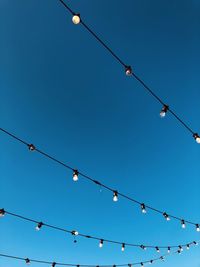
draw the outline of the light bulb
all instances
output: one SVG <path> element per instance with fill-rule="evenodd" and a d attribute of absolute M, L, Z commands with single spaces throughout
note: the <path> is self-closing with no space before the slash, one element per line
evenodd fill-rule
<path fill-rule="evenodd" d="M 143 212 L 145 215 L 146 211 L 147 213 L 145 205 L 143 202 L 141 205 L 142 214 Z"/>
<path fill-rule="evenodd" d="M 200 135 L 199 137 L 198 133 L 194 133 L 193 136 L 197 143 L 200 144 Z"/>
<path fill-rule="evenodd" d="M 76 25 L 80 23 L 81 19 L 80 18 L 80 14 L 74 14 L 72 18 L 72 22 Z"/>
<path fill-rule="evenodd" d="M 189 250 L 190 249 L 190 245 L 188 244 L 187 243 L 186 249 Z"/>
<path fill-rule="evenodd" d="M 113 201 L 116 202 L 118 201 L 118 192 L 117 191 L 113 191 Z"/>
<path fill-rule="evenodd" d="M 176 252 L 179 254 L 181 254 L 181 251 L 179 250 Z"/>
<path fill-rule="evenodd" d="M 200 232 L 200 228 L 199 224 L 196 224 L 196 231 L 199 232 Z"/>
<path fill-rule="evenodd" d="M 170 253 L 171 249 L 172 248 L 168 247 L 168 253 Z"/>
<path fill-rule="evenodd" d="M 121 249 L 123 253 L 125 250 L 125 244 L 123 243 Z"/>
<path fill-rule="evenodd" d="M 99 247 L 102 248 L 103 246 L 103 239 L 101 239 L 99 243 Z"/>
<path fill-rule="evenodd" d="M 143 261 L 142 263 L 141 261 L 141 266 L 144 267 Z"/>
<path fill-rule="evenodd" d="M 149 264 L 153 264 L 153 260 L 150 260 Z"/>
<path fill-rule="evenodd" d="M 144 250 L 148 249 L 145 247 L 147 246 L 142 245 L 140 247 Z"/>
<path fill-rule="evenodd" d="M 156 250 L 159 254 L 160 253 L 160 249 L 157 247 L 156 246 Z"/>
<path fill-rule="evenodd" d="M 183 250 L 182 246 L 179 246 L 179 249 L 182 253 Z"/>
<path fill-rule="evenodd" d="M 5 215 L 5 210 L 4 209 L 0 209 L 0 217 L 4 217 Z"/>
<path fill-rule="evenodd" d="M 185 221 L 183 220 L 181 220 L 181 224 L 183 229 L 187 228 L 186 227 Z"/>
<path fill-rule="evenodd" d="M 30 259 L 26 258 L 25 261 L 27 265 L 30 265 Z"/>
<path fill-rule="evenodd" d="M 42 228 L 43 224 L 42 222 L 39 222 L 36 227 L 37 232 L 38 231 Z"/>
<path fill-rule="evenodd" d="M 193 244 L 197 246 L 198 246 L 198 242 L 194 241 L 193 240 Z"/>
<path fill-rule="evenodd" d="M 78 236 L 79 232 L 78 234 L 78 231 L 74 230 L 71 232 L 73 234 L 71 235 Z"/>
<path fill-rule="evenodd" d="M 74 170 L 73 173 L 73 181 L 76 181 L 74 182 L 78 181 L 78 173 L 79 175 L 78 170 Z"/>
<path fill-rule="evenodd" d="M 34 151 L 36 148 L 33 144 L 29 144 L 28 147 L 30 151 Z"/>
<path fill-rule="evenodd" d="M 163 261 L 165 261 L 164 256 L 162 256 L 159 258 Z"/>
<path fill-rule="evenodd" d="M 163 118 L 164 118 L 169 108 L 169 106 L 165 105 L 164 105 L 161 110 L 160 113 L 160 117 Z"/>
<path fill-rule="evenodd" d="M 163 214 L 164 218 L 168 221 L 170 221 L 170 219 L 169 215 L 165 212 Z"/>
<path fill-rule="evenodd" d="M 52 265 L 52 267 L 55 267 L 56 266 L 56 262 L 53 262 Z"/>
<path fill-rule="evenodd" d="M 126 66 L 125 68 L 125 72 L 127 76 L 130 76 L 132 74 L 132 70 L 131 66 Z"/>

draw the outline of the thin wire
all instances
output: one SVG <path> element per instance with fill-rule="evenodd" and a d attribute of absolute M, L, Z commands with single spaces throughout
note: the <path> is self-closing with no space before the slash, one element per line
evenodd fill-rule
<path fill-rule="evenodd" d="M 117 191 L 118 196 L 120 196 L 130 201 L 139 205 L 143 204 L 141 202 L 126 195 L 122 193 L 115 189 L 113 189 L 110 187 L 98 181 L 83 173 L 78 171 L 78 174 L 87 180 L 112 192 Z M 52 156 L 41 150 L 39 150 L 36 146 L 34 150 L 49 159 L 72 171 L 76 170 L 75 169 Z M 30 145 L 30 144 L 23 140 L 19 138 L 15 135 L 2 128 L 0 128 L 0 132 L 1 131 L 9 136 L 23 144 L 24 144 L 29 147 Z M 166 211 L 162 211 L 151 206 L 145 204 L 145 207 L 155 212 L 164 215 L 162 214 Z M 171 218 L 181 221 L 184 219 L 174 215 L 167 213 L 167 215 Z M 200 225 L 200 223 L 195 223 L 191 221 L 187 220 L 185 220 L 184 218 L 185 223 L 190 224 L 196 226 L 196 225 Z"/>
<path fill-rule="evenodd" d="M 80 22 L 83 26 L 99 43 L 103 45 L 103 46 L 119 63 L 124 67 L 128 66 L 121 60 L 106 43 L 93 31 L 91 29 L 83 20 L 81 17 Z M 132 77 L 134 77 L 145 89 L 146 90 L 160 103 L 163 105 L 165 105 L 164 101 L 155 93 L 153 91 L 149 86 L 147 86 L 145 82 L 134 73 L 132 71 Z M 190 133 L 194 134 L 195 132 L 173 111 L 169 108 L 168 110 Z M 57 0 L 73 15 L 77 14 L 62 0 Z"/>
<path fill-rule="evenodd" d="M 124 242 L 120 241 L 116 241 L 104 238 L 101 237 L 101 238 L 95 236 L 79 233 L 78 236 L 84 237 L 84 238 L 96 240 L 100 241 L 103 240 L 103 242 L 111 243 L 114 244 L 118 244 L 122 245 L 123 244 L 126 246 L 142 248 L 142 247 L 154 249 L 157 247 L 158 247 L 161 249 L 175 248 L 179 248 L 179 246 L 186 247 L 188 246 L 186 245 L 192 245 L 193 243 L 194 242 L 190 242 L 186 244 L 178 245 L 173 245 L 161 246 L 155 245 L 157 246 L 149 245 L 145 245 L 129 243 Z M 26 217 L 3 209 L 5 213 L 11 216 L 27 221 L 32 222 L 36 224 L 41 223 L 41 221 L 36 220 L 31 218 Z M 57 230 L 71 234 L 72 234 L 74 230 L 69 231 L 71 230 L 66 229 L 56 226 L 46 223 L 45 224 L 42 220 L 42 225 L 52 229 Z"/>
<path fill-rule="evenodd" d="M 132 266 L 141 265 L 142 262 L 144 264 L 164 260 L 166 257 L 174 255 L 178 253 L 178 251 L 174 251 L 176 252 L 169 253 L 164 255 L 150 260 L 138 262 L 132 263 L 119 264 L 107 265 L 99 265 L 79 264 L 65 263 L 61 263 L 54 261 L 52 262 L 44 260 L 40 260 L 28 258 L 24 258 L 22 257 L 5 254 L 0 253 L 0 257 L 8 258 L 18 260 L 25 261 L 25 263 L 27 259 L 31 262 L 29 263 L 33 262 L 37 263 L 44 264 L 52 265 L 52 263 L 55 263 L 55 265 L 60 266 L 65 266 L 88 267 L 112 267 L 116 266 L 117 267 Z"/>

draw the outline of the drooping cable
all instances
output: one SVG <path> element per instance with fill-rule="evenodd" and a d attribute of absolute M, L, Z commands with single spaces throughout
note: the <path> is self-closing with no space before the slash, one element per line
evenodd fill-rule
<path fill-rule="evenodd" d="M 102 187 L 113 193 L 113 199 L 114 201 L 118 200 L 119 197 L 122 197 L 136 204 L 140 205 L 141 208 L 143 213 L 146 213 L 148 209 L 160 214 L 165 217 L 166 221 L 168 221 L 173 218 L 173 219 L 178 220 L 181 224 L 182 228 L 186 228 L 186 223 L 195 226 L 196 231 L 199 232 L 200 230 L 200 223 L 196 223 L 170 214 L 165 211 L 162 211 L 151 206 L 144 204 L 144 203 L 137 200 L 122 193 L 118 190 L 112 188 L 100 182 L 72 167 L 59 160 L 43 151 L 37 148 L 36 146 L 25 141 L 13 134 L 2 128 L 0 128 L 0 131 L 8 135 L 19 142 L 27 146 L 29 150 L 33 152 L 35 151 L 49 159 L 70 170 L 73 171 L 72 177 L 73 175 L 73 181 L 74 179 L 74 175 L 77 175 L 76 180 L 77 180 L 79 176 L 97 185 Z M 166 216 L 167 213 L 167 218 Z"/>
<path fill-rule="evenodd" d="M 86 24 L 80 15 L 81 14 L 76 13 L 62 0 L 57 0 L 71 13 L 72 17 L 73 15 L 72 20 L 74 24 L 82 24 L 85 29 L 106 49 L 118 62 L 120 64 L 125 68 L 125 72 L 127 76 L 131 76 L 135 78 L 151 96 L 159 102 L 163 107 L 167 107 L 167 109 L 178 121 L 184 128 L 190 132 L 198 144 L 199 142 L 200 144 L 200 137 L 197 133 L 193 131 L 191 127 L 187 124 L 167 105 L 165 103 L 145 82 L 137 75 L 133 72 L 131 67 L 124 63 L 124 61 L 115 53 L 113 51 L 93 30 Z"/>
<path fill-rule="evenodd" d="M 106 243 L 117 244 L 121 246 L 121 250 L 124 251 L 126 246 L 127 247 L 135 247 L 146 250 L 147 248 L 151 249 L 155 249 L 160 252 L 160 249 L 165 249 L 169 250 L 169 248 L 172 249 L 176 249 L 180 248 L 180 246 L 187 249 L 187 247 L 198 243 L 197 241 L 187 242 L 189 243 L 184 244 L 159 246 L 157 245 L 150 245 L 138 244 L 130 243 L 122 241 L 118 241 L 107 239 L 103 237 L 99 237 L 91 235 L 81 233 L 76 230 L 71 230 L 46 223 L 44 221 L 40 221 L 30 218 L 11 212 L 8 211 L 2 208 L 0 210 L 0 215 L 5 216 L 6 214 L 19 219 L 34 223 L 34 225 L 36 225 L 35 229 L 39 231 L 42 227 L 45 227 L 64 232 L 72 235 L 73 236 L 79 236 L 87 239 L 96 240 L 99 242 L 99 247 L 102 248 L 104 242 Z"/>

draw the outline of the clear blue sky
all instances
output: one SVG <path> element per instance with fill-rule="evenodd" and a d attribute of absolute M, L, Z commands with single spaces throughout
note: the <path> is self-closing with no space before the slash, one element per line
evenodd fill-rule
<path fill-rule="evenodd" d="M 189 133 L 169 114 L 164 120 L 159 118 L 160 105 L 134 80 L 125 76 L 123 69 L 81 25 L 76 26 L 71 23 L 71 16 L 60 4 L 57 0 L 0 0 L 0 110 L 1 126 L 40 148 L 97 179 L 139 200 L 178 216 L 195 221 L 200 222 L 199 198 L 200 178 L 200 167 L 199 162 L 200 148 Z M 67 1 L 73 10 L 81 13 L 84 19 L 113 49 L 127 64 L 131 64 L 136 73 L 145 80 L 147 84 L 187 121 L 194 130 L 200 131 L 200 110 L 199 106 L 200 92 L 199 64 L 200 60 L 200 2 L 196 0 L 153 0 L 101 1 L 93 0 L 77 1 Z M 113 203 L 111 194 L 104 190 L 100 193 L 99 188 L 80 179 L 77 184 L 72 181 L 71 172 L 42 157 L 36 153 L 31 153 L 23 146 L 1 133 L 0 138 L 1 161 L 0 206 L 8 210 L 71 229 L 75 228 L 81 232 L 129 242 L 162 245 L 183 243 L 200 238 L 199 234 L 190 225 L 184 231 L 177 222 L 172 220 L 168 223 L 160 216 L 150 212 L 145 216 L 141 214 L 139 207 L 122 199 L 117 203 Z M 123 254 L 118 246 L 106 244 L 101 251 L 97 243 L 79 238 L 75 245 L 72 237 L 52 230 L 44 229 L 40 232 L 34 231 L 34 225 L 5 216 L 0 222 L 0 251 L 5 253 L 66 262 L 99 264 L 131 262 L 156 256 L 156 252 L 146 251 L 130 248 Z M 156 266 L 200 267 L 200 252 L 199 247 L 184 253 L 180 256 L 174 256 Z M 7 267 L 23 266 L 24 264 L 10 260 L 0 259 L 0 266 Z"/>

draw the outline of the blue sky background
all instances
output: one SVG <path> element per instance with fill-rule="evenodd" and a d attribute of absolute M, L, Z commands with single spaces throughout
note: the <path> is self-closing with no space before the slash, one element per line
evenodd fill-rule
<path fill-rule="evenodd" d="M 200 180 L 199 147 L 192 137 L 170 114 L 164 119 L 159 118 L 160 105 L 146 93 L 134 79 L 126 77 L 123 69 L 101 45 L 80 25 L 76 26 L 71 23 L 71 15 L 55 0 L 22 0 L 14 1 L 0 0 L 0 106 L 1 126 L 50 154 L 110 186 L 159 209 L 196 222 L 200 222 L 199 197 Z M 101 1 L 93 0 L 77 1 L 66 1 L 73 10 L 81 13 L 86 23 L 102 37 L 124 61 L 133 66 L 134 71 L 167 103 L 195 130 L 200 132 L 200 110 L 199 106 L 200 92 L 199 64 L 200 60 L 200 4 L 198 0 L 165 1 L 153 0 Z M 77 183 L 73 183 L 71 172 L 35 153 L 30 153 L 24 146 L 1 133 L 0 151 L 1 155 L 0 206 L 11 211 L 69 229 L 76 229 L 80 232 L 128 242 L 159 245 L 177 244 L 200 239 L 200 234 L 190 225 L 184 231 L 176 220 L 168 223 L 159 215 L 150 212 L 146 215 L 141 214 L 139 207 L 120 198 L 117 204 L 112 202 L 112 194 L 104 190 L 100 193 L 99 188 L 81 179 Z M 103 264 L 124 263 L 145 260 L 158 255 L 153 251 L 143 251 L 129 247 L 122 254 L 120 246 L 105 244 L 104 249 L 99 249 L 96 242 L 79 238 L 75 245 L 71 236 L 44 228 L 39 233 L 34 230 L 35 225 L 6 216 L 0 220 L 0 252 L 22 256 L 76 263 Z M 157 266 L 200 267 L 200 251 L 197 247 L 178 256 L 171 257 L 164 263 L 157 263 Z M 23 266 L 23 263 L 0 258 L 0 266 L 7 267 Z"/>

